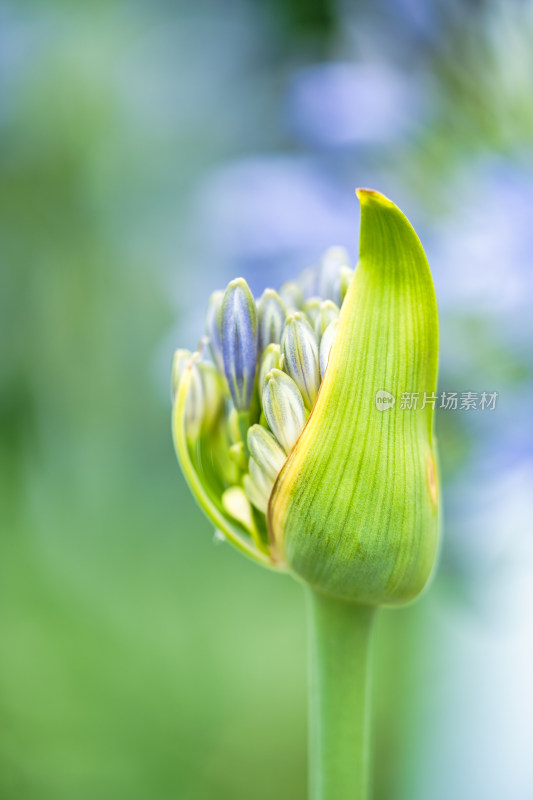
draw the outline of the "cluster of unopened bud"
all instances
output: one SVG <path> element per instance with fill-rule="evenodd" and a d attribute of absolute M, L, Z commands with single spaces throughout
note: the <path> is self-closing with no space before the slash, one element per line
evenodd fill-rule
<path fill-rule="evenodd" d="M 278 292 L 267 288 L 257 302 L 244 278 L 233 280 L 224 291 L 216 291 L 210 296 L 206 318 L 206 333 L 195 354 L 182 349 L 175 352 L 172 375 L 172 389 L 175 396 L 186 365 L 191 371 L 186 407 L 185 426 L 189 447 L 194 450 L 205 436 L 216 442 L 216 470 L 221 486 L 221 501 L 224 509 L 246 529 L 260 549 L 267 550 L 266 527 L 258 518 L 266 513 L 273 486 L 280 471 L 305 425 L 317 397 L 335 335 L 340 309 L 353 274 L 346 252 L 340 248 L 332 248 L 325 253 L 319 268 L 306 270 L 297 281 L 284 284 Z"/>
<path fill-rule="evenodd" d="M 172 428 L 176 451 L 184 475 L 198 503 L 222 537 L 257 563 L 290 573 L 327 597 L 371 605 L 409 602 L 423 590 L 434 568 L 439 538 L 439 484 L 431 405 L 408 418 L 393 407 L 385 415 L 375 410 L 375 397 L 385 388 L 389 393 L 436 391 L 438 363 L 438 313 L 431 274 L 420 240 L 404 214 L 387 198 L 374 191 L 360 189 L 361 225 L 357 271 L 353 273 L 341 248 L 328 249 L 317 269 L 305 271 L 297 281 L 284 284 L 278 293 L 268 288 L 256 302 L 244 279 L 233 280 L 224 291 L 213 293 L 207 309 L 206 334 L 195 353 L 177 351 L 174 362 Z"/>

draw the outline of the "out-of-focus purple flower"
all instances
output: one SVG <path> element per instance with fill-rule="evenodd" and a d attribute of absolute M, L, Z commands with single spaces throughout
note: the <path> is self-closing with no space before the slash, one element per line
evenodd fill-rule
<path fill-rule="evenodd" d="M 436 276 L 436 287 L 442 303 L 448 301 L 456 310 L 471 306 L 482 312 L 529 313 L 533 291 L 533 271 L 531 267 L 533 248 L 533 165 L 502 162 L 489 162 L 483 160 L 472 165 L 465 165 L 458 178 L 450 181 L 449 189 L 451 213 L 436 218 L 433 224 L 436 235 L 430 249 L 430 257 Z"/>
<path fill-rule="evenodd" d="M 365 145 L 378 146 L 402 138 L 420 122 L 423 115 L 421 95 L 417 90 L 418 84 L 384 63 L 337 63 L 323 64 L 303 69 L 293 78 L 288 100 L 288 110 L 289 124 L 301 139 L 310 144 L 322 146 Z"/>

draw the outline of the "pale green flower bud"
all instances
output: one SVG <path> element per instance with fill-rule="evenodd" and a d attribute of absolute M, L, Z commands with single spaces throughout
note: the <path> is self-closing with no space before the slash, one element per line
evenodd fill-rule
<path fill-rule="evenodd" d="M 173 399 L 176 396 L 183 373 L 187 366 L 191 363 L 191 385 L 186 408 L 186 419 L 187 435 L 191 441 L 197 438 L 201 431 L 208 431 L 216 421 L 220 413 L 223 400 L 222 382 L 219 374 L 212 363 L 199 361 L 200 354 L 196 353 L 194 358 L 188 350 L 177 350 L 174 355 L 172 369 L 172 389 Z"/>
<path fill-rule="evenodd" d="M 334 320 L 328 325 L 321 338 L 319 351 L 320 369 L 321 375 L 323 378 L 327 365 L 331 349 L 335 338 L 338 325 L 338 320 Z"/>
<path fill-rule="evenodd" d="M 286 316 L 286 310 L 285 306 L 277 292 L 271 289 L 266 289 L 259 301 L 257 306 L 258 314 L 258 345 L 259 353 L 263 353 L 266 347 L 271 343 L 275 343 L 279 344 Z"/>
<path fill-rule="evenodd" d="M 248 469 L 248 459 L 244 445 L 245 444 L 241 441 L 232 444 L 229 449 L 229 454 L 232 461 L 242 472 L 246 472 Z"/>
<path fill-rule="evenodd" d="M 303 399 L 295 382 L 286 373 L 274 368 L 267 376 L 263 390 L 263 408 L 268 424 L 274 435 L 284 450 L 288 455 L 299 436 L 306 422 L 306 414 Z"/>
<path fill-rule="evenodd" d="M 279 292 L 280 297 L 285 306 L 288 311 L 300 309 L 303 304 L 303 293 L 298 283 L 291 281 L 282 285 Z"/>
<path fill-rule="evenodd" d="M 260 537 L 249 500 L 245 491 L 241 486 L 234 486 L 224 492 L 222 496 L 222 504 L 224 509 L 231 517 L 239 522 L 249 533 L 255 542 L 260 551 L 265 552 L 266 548 Z"/>
<path fill-rule="evenodd" d="M 255 424 L 248 430 L 248 446 L 251 456 L 261 467 L 267 476 L 274 481 L 286 460 L 286 455 L 273 435 L 262 426 Z"/>
<path fill-rule="evenodd" d="M 199 437 L 202 426 L 204 407 L 204 399 L 203 386 L 201 374 L 196 361 L 191 361 L 190 364 L 191 383 L 187 399 L 185 419 L 185 427 L 188 440 L 192 443 Z"/>
<path fill-rule="evenodd" d="M 202 419 L 202 429 L 206 431 L 210 429 L 216 422 L 220 414 L 223 401 L 223 388 L 222 379 L 215 367 L 212 363 L 198 360 L 196 364 L 201 379 L 202 389 L 202 405 L 201 409 Z"/>
<path fill-rule="evenodd" d="M 320 317 L 320 311 L 322 303 L 322 299 L 317 296 L 313 296 L 308 299 L 304 304 L 303 309 L 305 312 L 313 329 L 315 329 L 317 321 Z"/>
<path fill-rule="evenodd" d="M 319 315 L 315 323 L 315 331 L 319 341 L 330 323 L 338 319 L 340 311 L 337 305 L 332 300 L 323 301 L 320 306 Z"/>
<path fill-rule="evenodd" d="M 281 347 L 284 357 L 284 368 L 297 385 L 308 410 L 312 408 L 315 401 L 320 383 L 320 377 L 318 344 L 315 333 L 304 314 L 300 312 L 296 312 L 287 318 L 283 332 L 281 343 Z"/>
<path fill-rule="evenodd" d="M 234 405 L 238 411 L 247 411 L 251 404 L 257 365 L 257 312 L 253 296 L 245 280 L 241 278 L 231 282 L 225 291 L 221 310 L 221 324 L 222 346 L 225 376 Z"/>
<path fill-rule="evenodd" d="M 184 349 L 177 349 L 173 356 L 171 375 L 171 391 L 172 401 L 174 402 L 179 386 L 179 385 L 184 369 L 191 359 L 192 355 L 191 351 Z"/>
<path fill-rule="evenodd" d="M 270 477 L 255 460 L 254 458 L 249 458 L 249 473 L 257 486 L 266 497 L 268 502 L 275 480 L 275 477 Z"/>
<path fill-rule="evenodd" d="M 263 485 L 259 485 L 254 477 L 250 472 L 243 477 L 243 484 L 244 490 L 249 500 L 255 508 L 264 514 L 266 514 L 272 486 L 268 492 Z"/>
<path fill-rule="evenodd" d="M 235 443 L 236 442 L 242 441 L 241 433 L 239 425 L 239 415 L 236 409 L 233 407 L 228 415 L 227 424 L 230 440 Z"/>
<path fill-rule="evenodd" d="M 279 344 L 269 344 L 265 350 L 261 359 L 259 370 L 259 386 L 263 387 L 265 382 L 266 376 L 272 369 L 283 369 L 283 361 L 284 361 L 280 346 Z"/>
<path fill-rule="evenodd" d="M 248 500 L 243 494 L 232 490 L 238 488 L 239 472 L 230 454 L 232 438 L 237 444 L 240 440 L 238 413 L 234 407 L 226 418 L 220 417 L 217 428 L 207 436 L 201 436 L 202 415 L 195 412 L 203 407 L 197 402 L 201 387 L 200 373 L 194 361 L 198 359 L 198 354 L 192 356 L 182 369 L 173 409 L 173 433 L 177 454 L 185 476 L 197 500 L 222 536 L 257 562 L 268 566 L 272 566 L 272 558 L 268 551 L 266 525 L 264 516 L 259 530 L 251 513 L 246 511 Z M 260 504 L 265 508 L 264 497 Z"/>

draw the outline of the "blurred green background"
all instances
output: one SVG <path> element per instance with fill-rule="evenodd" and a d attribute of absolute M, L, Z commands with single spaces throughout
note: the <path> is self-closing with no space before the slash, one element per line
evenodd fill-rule
<path fill-rule="evenodd" d="M 352 191 L 367 184 L 391 196 L 412 220 L 428 252 L 440 301 L 442 341 L 441 391 L 498 391 L 495 411 L 440 412 L 437 420 L 444 485 L 445 536 L 439 573 L 430 591 L 412 608 L 381 613 L 376 647 L 375 796 L 378 800 L 530 800 L 533 795 L 533 549 L 532 545 L 533 407 L 533 196 L 533 4 L 516 0 L 456 2 L 414 0 L 213 2 L 75 2 L 0 2 L 0 799 L 5 800 L 232 800 L 306 797 L 306 635 L 302 592 L 289 580 L 260 570 L 214 539 L 210 526 L 195 506 L 178 471 L 170 436 L 169 370 L 174 347 L 195 347 L 209 293 L 242 273 L 257 292 L 296 273 L 332 243 L 357 251 L 358 208 Z"/>

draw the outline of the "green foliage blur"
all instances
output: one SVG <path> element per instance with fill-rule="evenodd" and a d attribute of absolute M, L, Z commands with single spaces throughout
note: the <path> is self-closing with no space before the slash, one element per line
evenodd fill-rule
<path fill-rule="evenodd" d="M 297 588 L 260 571 L 213 542 L 212 529 L 196 509 L 177 468 L 170 435 L 169 357 L 161 359 L 161 344 L 177 317 L 167 291 L 169 269 L 186 297 L 187 279 L 183 263 L 162 257 L 160 235 L 173 239 L 172 225 L 183 213 L 192 141 L 174 122 L 155 130 L 144 116 L 149 97 L 134 98 L 138 107 L 128 107 L 128 70 L 142 79 L 155 41 L 144 42 L 145 28 L 155 25 L 162 36 L 166 9 L 124 5 L 45 3 L 3 9 L 13 28 L 14 46 L 28 48 L 17 59 L 9 118 L 1 120 L 0 227 L 3 253 L 0 285 L 1 363 L 0 718 L 0 797 L 4 800 L 227 798 L 247 797 L 254 784 L 256 798 L 302 795 L 305 778 L 305 670 L 303 616 Z M 148 95 L 169 80 L 173 41 L 157 63 L 147 67 L 155 83 L 145 87 Z"/>
<path fill-rule="evenodd" d="M 349 14 L 344 3 L 259 2 L 178 4 L 167 2 L 19 2 L 6 0 L 0 12 L 0 800 L 235 800 L 304 799 L 306 792 L 306 643 L 303 598 L 298 584 L 261 570 L 213 539 L 213 532 L 187 491 L 175 460 L 170 434 L 169 370 L 172 348 L 195 346 L 178 336 L 201 334 L 201 314 L 209 293 L 235 275 L 215 256 L 200 274 L 191 255 L 213 232 L 192 223 L 197 183 L 220 163 L 270 149 L 288 155 L 299 148 L 282 124 L 283 89 L 293 70 L 308 63 L 367 56 L 380 28 L 393 39 L 399 16 L 410 30 L 435 83 L 424 89 L 435 103 L 430 124 L 409 143 L 393 144 L 384 155 L 366 150 L 358 158 L 365 179 L 377 163 L 422 199 L 424 221 L 448 212 L 451 198 L 433 195 L 433 187 L 489 151 L 504 159 L 523 158 L 533 127 L 524 85 L 500 70 L 490 3 L 468 4 L 447 16 L 444 3 L 434 3 L 438 42 L 409 16 L 408 5 L 357 3 Z M 434 631 L 454 627 L 446 608 L 475 620 L 481 606 L 471 591 L 493 575 L 491 563 L 465 580 L 473 551 L 451 546 L 444 553 L 442 574 L 434 589 L 412 608 L 382 613 L 376 645 L 376 800 L 442 800 L 451 794 L 426 791 L 446 774 L 450 730 L 438 731 L 437 696 L 447 669 L 460 670 Z M 443 340 L 450 356 L 443 369 L 450 388 L 464 388 L 465 375 L 510 395 L 531 390 L 530 349 L 499 338 L 484 307 L 452 312 L 443 315 Z M 461 480 L 485 436 L 467 421 L 445 416 L 438 422 L 446 491 Z M 507 19 L 507 40 L 523 47 L 520 17 Z M 333 175 L 344 171 L 345 150 L 322 166 Z M 456 797 L 480 798 L 477 773 Z M 505 108 L 502 115 L 492 93 L 496 85 Z M 510 800 L 526 800 L 518 790 L 504 794 Z M 352 164 L 347 182 L 359 181 Z"/>

